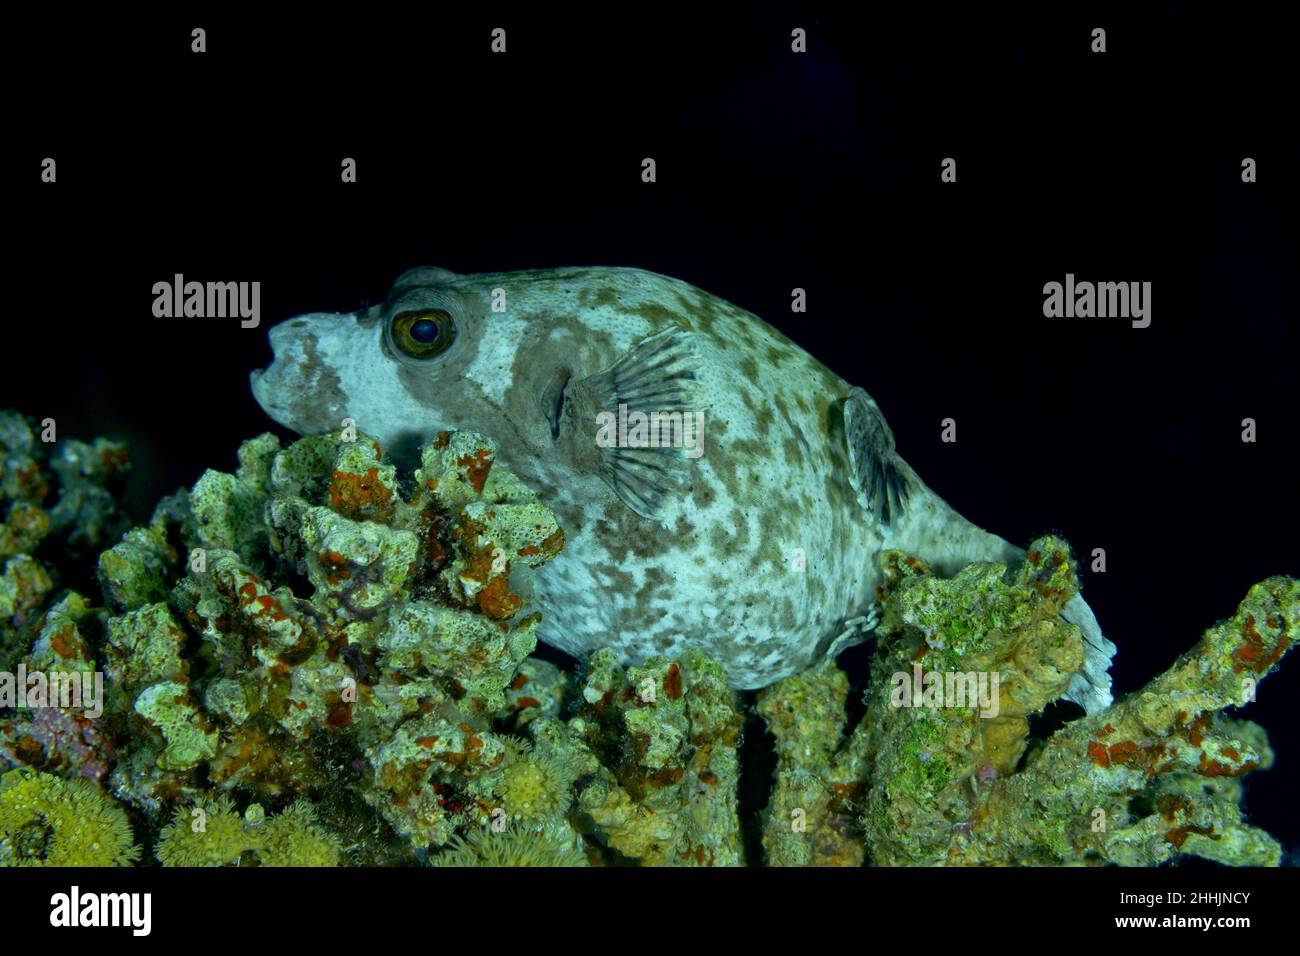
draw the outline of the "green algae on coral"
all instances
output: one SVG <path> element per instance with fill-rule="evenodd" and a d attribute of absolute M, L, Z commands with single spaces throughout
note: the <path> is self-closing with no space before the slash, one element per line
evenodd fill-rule
<path fill-rule="evenodd" d="M 760 695 L 759 709 L 777 738 L 780 761 L 764 842 L 769 864 L 853 863 L 842 851 L 845 828 L 854 809 L 872 863 L 879 865 L 1041 865 L 1086 864 L 1155 865 L 1184 853 L 1236 865 L 1277 864 L 1281 849 L 1270 836 L 1244 823 L 1235 778 L 1272 762 L 1263 729 L 1219 713 L 1243 701 L 1243 688 L 1265 677 L 1288 648 L 1300 622 L 1300 584 L 1284 577 L 1256 584 L 1233 617 L 1211 629 L 1170 670 L 1098 714 L 1072 721 L 1041 742 L 1030 739 L 1028 719 L 1062 694 L 1083 657 L 1077 628 L 1058 619 L 1060 610 L 1077 588 L 1067 546 L 1049 537 L 1032 544 L 1025 563 L 1013 573 L 998 565 L 971 565 L 950 579 L 938 579 L 917 560 L 886 554 L 886 582 L 878 648 L 861 723 L 833 753 L 824 748 L 843 711 L 843 684 L 832 664 L 778 683 Z M 954 671 L 997 674 L 996 706 L 918 706 L 908 693 L 900 703 L 893 678 L 918 671 L 938 675 Z M 787 832 L 781 815 L 795 802 L 810 812 L 806 834 Z"/>
<path fill-rule="evenodd" d="M 67 750 L 36 742 L 35 716 L 0 721 L 0 759 L 24 765 L 0 784 L 0 859 L 30 865 L 65 859 L 125 863 L 138 857 L 123 810 L 91 783 L 50 775 L 102 777 L 145 825 L 138 833 L 165 866 L 426 863 L 441 866 L 687 865 L 1156 864 L 1188 854 L 1227 864 L 1276 864 L 1278 843 L 1242 819 L 1242 777 L 1274 761 L 1263 729 L 1224 713 L 1274 668 L 1296 634 L 1297 582 L 1270 578 L 1163 676 L 1099 714 L 1071 721 L 1043 740 L 1031 733 L 1031 719 L 1063 694 L 1085 659 L 1080 632 L 1059 614 L 1078 587 L 1068 545 L 1051 536 L 1032 543 L 1023 565 L 973 564 L 941 578 L 916 558 L 886 553 L 877 643 L 861 721 L 848 726 L 849 678 L 831 659 L 758 692 L 754 707 L 775 741 L 776 769 L 760 820 L 763 860 L 746 859 L 739 800 L 742 698 L 730 689 L 722 665 L 696 650 L 627 667 L 602 650 L 571 671 L 534 656 L 539 618 L 529 607 L 529 575 L 563 547 L 563 535 L 543 502 L 497 462 L 493 442 L 476 433 L 444 433 L 423 449 L 418 470 L 405 476 L 366 435 L 337 432 L 281 445 L 268 433 L 243 444 L 235 472 L 207 471 L 191 490 L 163 499 L 146 526 L 106 537 L 108 502 L 75 484 L 105 477 L 87 455 L 114 447 L 82 444 L 51 456 L 0 415 L 0 444 L 10 432 L 0 489 L 9 507 L 0 552 L 73 534 L 49 506 L 61 485 L 70 490 L 64 517 L 84 505 L 81 538 L 107 548 L 78 580 L 100 587 L 103 602 L 60 588 L 57 569 L 25 551 L 8 556 L 0 577 L 0 650 L 31 668 L 104 672 L 105 717 Z M 986 713 L 975 698 L 935 704 L 923 679 L 957 673 L 998 675 Z M 92 841 L 61 815 L 69 801 L 82 807 Z M 29 809 L 39 790 L 48 812 Z"/>

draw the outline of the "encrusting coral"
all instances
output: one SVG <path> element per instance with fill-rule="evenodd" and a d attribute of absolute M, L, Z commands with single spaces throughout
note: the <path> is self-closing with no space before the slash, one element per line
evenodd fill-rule
<path fill-rule="evenodd" d="M 0 588 L 0 669 L 11 670 L 34 636 L 32 630 L 48 600 L 55 592 L 65 571 L 76 571 L 75 562 L 92 557 L 124 531 L 128 522 L 114 495 L 130 466 L 124 445 L 100 437 L 91 443 L 58 437 L 54 421 L 47 419 L 39 426 L 12 411 L 0 411 Z"/>
<path fill-rule="evenodd" d="M 730 689 L 723 665 L 697 650 L 624 668 L 612 651 L 598 651 L 575 669 L 535 656 L 539 616 L 530 606 L 530 576 L 563 548 L 564 536 L 547 506 L 497 462 L 493 442 L 477 433 L 443 433 L 421 450 L 419 467 L 403 475 L 370 437 L 347 429 L 282 445 L 269 433 L 242 444 L 235 472 L 207 471 L 192 488 L 161 500 L 148 524 L 125 531 L 108 487 L 126 464 L 120 446 L 102 440 L 40 448 L 24 418 L 0 414 L 0 488 L 8 519 L 0 540 L 0 664 L 104 676 L 103 715 L 46 705 L 0 710 L 0 768 L 19 767 L 0 778 L 0 863 L 129 863 L 141 857 L 170 866 L 310 866 L 431 863 L 438 866 L 1072 864 L 1154 865 L 1184 853 L 1233 864 L 1278 862 L 1277 842 L 1242 821 L 1240 776 L 1273 760 L 1263 729 L 1223 714 L 1270 672 L 1295 636 L 1299 585 L 1285 577 L 1267 580 L 1166 673 L 1098 715 L 1070 720 L 1049 736 L 1035 731 L 1035 717 L 1062 695 L 1084 660 L 1081 634 L 1058 615 L 1078 586 L 1067 544 L 1050 536 L 1034 543 L 1021 567 L 975 563 L 944 579 L 912 557 L 889 553 L 864 716 L 849 727 L 849 695 L 863 692 L 832 659 L 747 698 Z M 740 802 L 742 727 L 750 710 L 767 723 L 777 762 L 761 824 L 761 853 L 746 845 Z M 52 557 L 85 556 L 71 591 Z"/>
<path fill-rule="evenodd" d="M 738 814 L 739 745 L 742 719 L 738 702 L 721 664 L 692 649 L 679 662 L 653 657 L 638 667 L 620 668 L 612 651 L 598 651 L 591 657 L 581 694 L 582 706 L 566 728 L 580 747 L 594 758 L 594 773 L 578 795 L 578 808 L 597 828 L 601 841 L 622 858 L 646 865 L 737 865 L 744 862 Z"/>
<path fill-rule="evenodd" d="M 0 673 L 12 674 L 23 666 L 30 672 L 94 672 L 93 648 L 107 612 L 70 587 L 94 586 L 86 567 L 98 552 L 119 537 L 129 524 L 115 496 L 130 466 L 124 445 L 101 437 L 90 443 L 58 437 L 56 425 L 50 418 L 39 424 L 10 411 L 0 411 L 0 620 Z M 112 763 L 112 743 L 101 726 L 79 710 L 48 705 L 30 709 L 15 708 L 0 695 L 0 770 L 10 766 L 28 766 L 55 773 L 101 781 Z"/>
<path fill-rule="evenodd" d="M 184 575 L 166 601 L 133 606 L 128 595 L 143 593 L 127 572 L 115 592 L 123 613 L 108 622 L 108 646 L 126 666 L 109 666 L 109 681 L 133 702 L 133 758 L 114 772 L 118 790 L 149 809 L 174 798 L 202 799 L 197 767 L 221 790 L 240 789 L 269 800 L 325 787 L 328 763 L 346 758 L 365 797 L 415 849 L 442 845 L 460 828 L 485 822 L 498 800 L 475 781 L 518 763 L 517 782 L 541 759 L 492 728 L 502 710 L 553 707 L 555 702 L 507 697 L 529 679 L 520 666 L 535 646 L 536 614 L 520 614 L 525 573 L 556 554 L 563 540 L 551 514 L 504 469 L 494 468 L 492 445 L 477 435 L 445 434 L 426 448 L 410 493 L 402 494 L 395 472 L 367 437 L 341 434 L 307 438 L 282 451 L 270 435 L 244 444 L 237 474 L 205 473 L 189 496 L 192 533 Z M 204 648 L 199 662 L 181 659 L 185 631 L 200 634 Z M 164 516 L 154 537 L 161 542 L 171 536 Z"/>

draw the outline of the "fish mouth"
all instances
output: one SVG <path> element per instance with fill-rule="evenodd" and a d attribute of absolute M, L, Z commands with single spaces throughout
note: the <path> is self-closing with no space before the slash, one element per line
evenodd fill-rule
<path fill-rule="evenodd" d="M 273 357 L 266 367 L 252 370 L 249 375 L 250 385 L 255 399 L 265 412 L 280 424 L 290 427 L 288 409 L 283 406 L 286 390 L 292 383 L 286 367 L 292 364 L 289 360 L 293 334 L 290 321 L 277 324 L 269 330 L 268 337 Z"/>
<path fill-rule="evenodd" d="M 566 368 L 559 368 L 553 374 L 542 396 L 542 407 L 548 422 L 552 440 L 558 440 L 561 426 L 562 414 L 564 407 L 567 386 L 572 376 L 571 371 Z"/>
<path fill-rule="evenodd" d="M 286 393 L 281 389 L 278 370 L 272 367 L 251 371 L 249 377 L 253 397 L 266 415 L 278 424 L 292 431 L 305 434 L 309 429 L 300 419 L 299 408 L 294 395 Z"/>
<path fill-rule="evenodd" d="M 280 425 L 303 434 L 335 428 L 335 413 L 340 405 L 336 373 L 324 360 L 321 339 L 337 331 L 340 320 L 353 318 L 352 314 L 310 313 L 286 320 L 272 327 L 267 334 L 272 356 L 270 364 L 249 373 L 249 381 L 254 398 L 266 413 Z"/>
<path fill-rule="evenodd" d="M 265 368 L 252 370 L 249 374 L 251 388 L 254 398 L 259 405 L 268 415 L 279 423 L 283 424 L 283 409 L 278 408 L 278 402 L 276 374 L 274 370 L 274 361 Z"/>

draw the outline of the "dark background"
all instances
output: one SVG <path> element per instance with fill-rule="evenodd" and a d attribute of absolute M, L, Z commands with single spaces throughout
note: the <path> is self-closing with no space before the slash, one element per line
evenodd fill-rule
<path fill-rule="evenodd" d="M 1082 555 L 1106 548 L 1108 573 L 1084 573 L 1085 595 L 1120 650 L 1113 667 L 1117 692 L 1139 688 L 1269 574 L 1298 574 L 1297 470 L 1295 169 L 1295 17 L 1281 9 L 1142 4 L 1061 14 L 1036 10 L 751 14 L 629 7 L 627 13 L 361 14 L 317 14 L 308 22 L 53 17 L 12 24 L 8 47 L 24 64 L 10 90 L 7 220 L 11 251 L 0 406 L 58 420 L 61 436 L 125 438 L 136 464 L 128 502 L 143 520 L 159 495 L 194 481 L 205 467 L 232 469 L 239 440 L 273 427 L 252 399 L 246 375 L 271 361 L 265 328 L 298 312 L 347 310 L 379 299 L 401 269 L 427 263 L 465 273 L 586 264 L 633 265 L 680 277 L 757 313 L 880 402 L 906 460 L 962 514 L 1020 544 L 1047 530 L 1061 531 Z M 1247 715 L 1266 725 L 1279 752 L 1278 766 L 1247 781 L 1251 819 L 1295 846 L 1300 666 L 1293 659 L 1263 685 Z M 153 319 L 151 286 L 179 271 L 188 279 L 261 281 L 263 323 Z M 1091 281 L 1152 281 L 1153 322 L 1044 319 L 1042 285 L 1070 273 Z M 490 28 L 508 29 L 508 54 L 488 53 Z M 339 183 L 341 157 L 358 159 L 359 183 Z M 189 30 L 207 27 L 208 53 L 191 55 Z M 791 27 L 808 29 L 808 54 L 790 53 Z M 58 184 L 38 182 L 44 156 L 58 160 Z M 808 313 L 788 311 L 793 286 L 808 290 Z M 958 183 L 940 183 L 939 161 L 957 158 Z M 1107 28 L 1108 53 L 1090 53 L 1092 27 Z M 942 418 L 958 420 L 958 443 L 939 442 Z M 1240 182 L 1244 156 L 1257 159 L 1259 183 Z M 639 181 L 644 156 L 658 161 L 658 183 Z M 1242 418 L 1258 421 L 1258 443 L 1240 442 Z"/>

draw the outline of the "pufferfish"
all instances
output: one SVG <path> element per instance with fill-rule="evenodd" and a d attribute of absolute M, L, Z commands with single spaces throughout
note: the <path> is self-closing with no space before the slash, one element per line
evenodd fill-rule
<path fill-rule="evenodd" d="M 577 657 L 611 646 L 629 663 L 678 654 L 692 644 L 723 662 L 736 689 L 761 688 L 869 636 L 883 549 L 899 549 L 948 574 L 973 561 L 1019 561 L 1024 552 L 963 518 L 926 485 L 897 453 L 893 436 L 873 398 L 847 383 L 759 317 L 682 281 L 631 268 L 575 268 L 469 275 L 428 267 L 409 270 L 396 280 L 382 303 L 350 313 L 300 315 L 271 329 L 274 363 L 251 376 L 255 398 L 276 422 L 303 434 L 336 430 L 345 417 L 391 452 L 417 448 L 441 430 L 481 431 L 497 443 L 497 459 L 531 486 L 553 510 L 567 538 L 563 551 L 535 573 L 533 601 L 543 615 L 539 639 Z M 1114 649 L 1077 595 L 1063 613 L 1083 631 L 1088 655 L 1066 694 L 1091 712 L 1110 703 L 1109 663 Z"/>

